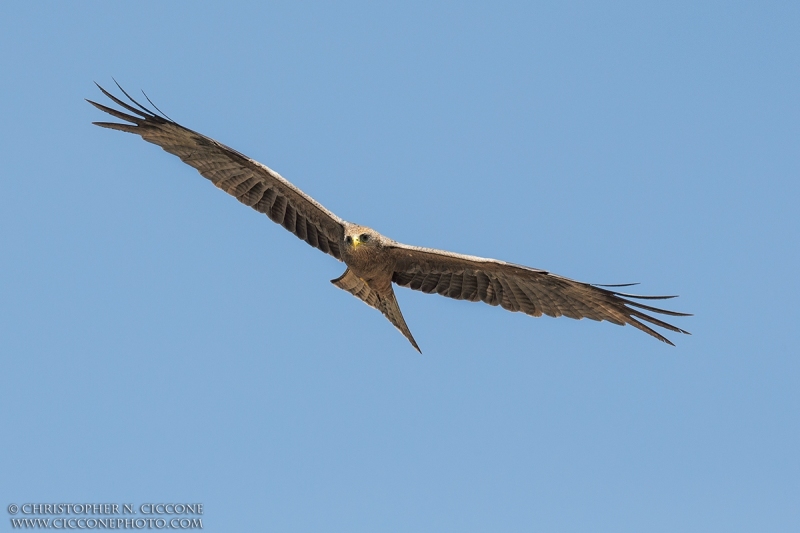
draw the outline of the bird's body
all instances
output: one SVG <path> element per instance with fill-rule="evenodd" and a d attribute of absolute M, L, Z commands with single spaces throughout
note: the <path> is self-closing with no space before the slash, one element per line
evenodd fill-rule
<path fill-rule="evenodd" d="M 128 123 L 94 122 L 99 126 L 134 133 L 176 155 L 222 189 L 243 203 L 263 213 L 309 244 L 345 263 L 347 267 L 343 275 L 331 282 L 382 312 L 419 351 L 418 346 L 404 320 L 393 290 L 393 284 L 457 299 L 479 301 L 535 316 L 546 315 L 609 321 L 619 325 L 629 324 L 667 343 L 672 343 L 641 320 L 679 333 L 688 333 L 643 311 L 678 316 L 687 315 L 649 306 L 630 299 L 662 299 L 671 297 L 629 295 L 596 285 L 576 281 L 541 270 L 496 260 L 401 244 L 369 228 L 342 220 L 271 169 L 216 141 L 184 127 L 142 106 L 125 93 L 132 103 L 123 102 L 100 87 L 104 94 L 131 113 L 124 112 L 90 101 L 94 106 Z"/>
<path fill-rule="evenodd" d="M 342 245 L 342 260 L 353 273 L 368 283 L 372 289 L 384 293 L 391 288 L 391 280 L 395 265 L 391 252 L 394 242 L 368 227 L 348 223 L 345 227 L 345 234 Z"/>

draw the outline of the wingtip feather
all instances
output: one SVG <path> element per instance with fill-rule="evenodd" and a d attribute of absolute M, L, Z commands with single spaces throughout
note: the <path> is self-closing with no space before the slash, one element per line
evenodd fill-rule
<path fill-rule="evenodd" d="M 138 127 L 136 126 L 125 124 L 105 122 L 92 122 L 92 124 L 101 127 L 121 131 L 135 134 L 139 132 L 136 131 Z"/>

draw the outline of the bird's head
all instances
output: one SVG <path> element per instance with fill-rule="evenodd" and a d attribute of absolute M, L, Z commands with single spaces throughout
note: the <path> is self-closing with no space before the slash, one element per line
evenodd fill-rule
<path fill-rule="evenodd" d="M 376 248 L 382 244 L 382 235 L 368 227 L 354 225 L 346 228 L 344 240 L 346 247 L 353 251 L 364 251 L 368 249 Z"/>

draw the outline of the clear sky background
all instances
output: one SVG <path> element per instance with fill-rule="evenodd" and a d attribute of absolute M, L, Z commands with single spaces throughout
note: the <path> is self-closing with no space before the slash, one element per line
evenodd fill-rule
<path fill-rule="evenodd" d="M 206 531 L 390 532 L 555 531 L 799 531 L 800 525 L 800 359 L 798 324 L 800 125 L 800 5 L 796 2 L 531 2 L 278 3 L 107 3 L 5 2 L 0 9 L 0 176 L 0 420 L 0 531 L 11 530 L 7 504 L 31 502 L 203 502 Z M 674 321 L 693 336 L 670 334 L 674 349 L 628 326 L 523 315 L 399 288 L 398 300 L 424 355 L 419 355 L 379 313 L 329 283 L 344 267 L 220 191 L 178 159 L 131 135 L 96 128 L 89 123 L 105 117 L 82 99 L 102 97 L 92 81 L 113 87 L 112 75 L 131 93 L 144 89 L 167 115 L 272 167 L 344 219 L 368 225 L 399 241 L 512 261 L 595 283 L 641 282 L 638 292 L 681 295 L 669 307 L 696 315 Z"/>

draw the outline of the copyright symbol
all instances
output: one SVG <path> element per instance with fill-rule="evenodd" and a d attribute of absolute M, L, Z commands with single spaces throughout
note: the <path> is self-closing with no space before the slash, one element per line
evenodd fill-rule
<path fill-rule="evenodd" d="M 16 514 L 18 511 L 18 506 L 15 504 L 10 504 L 8 507 L 8 513 L 14 515 L 12 514 Z"/>

